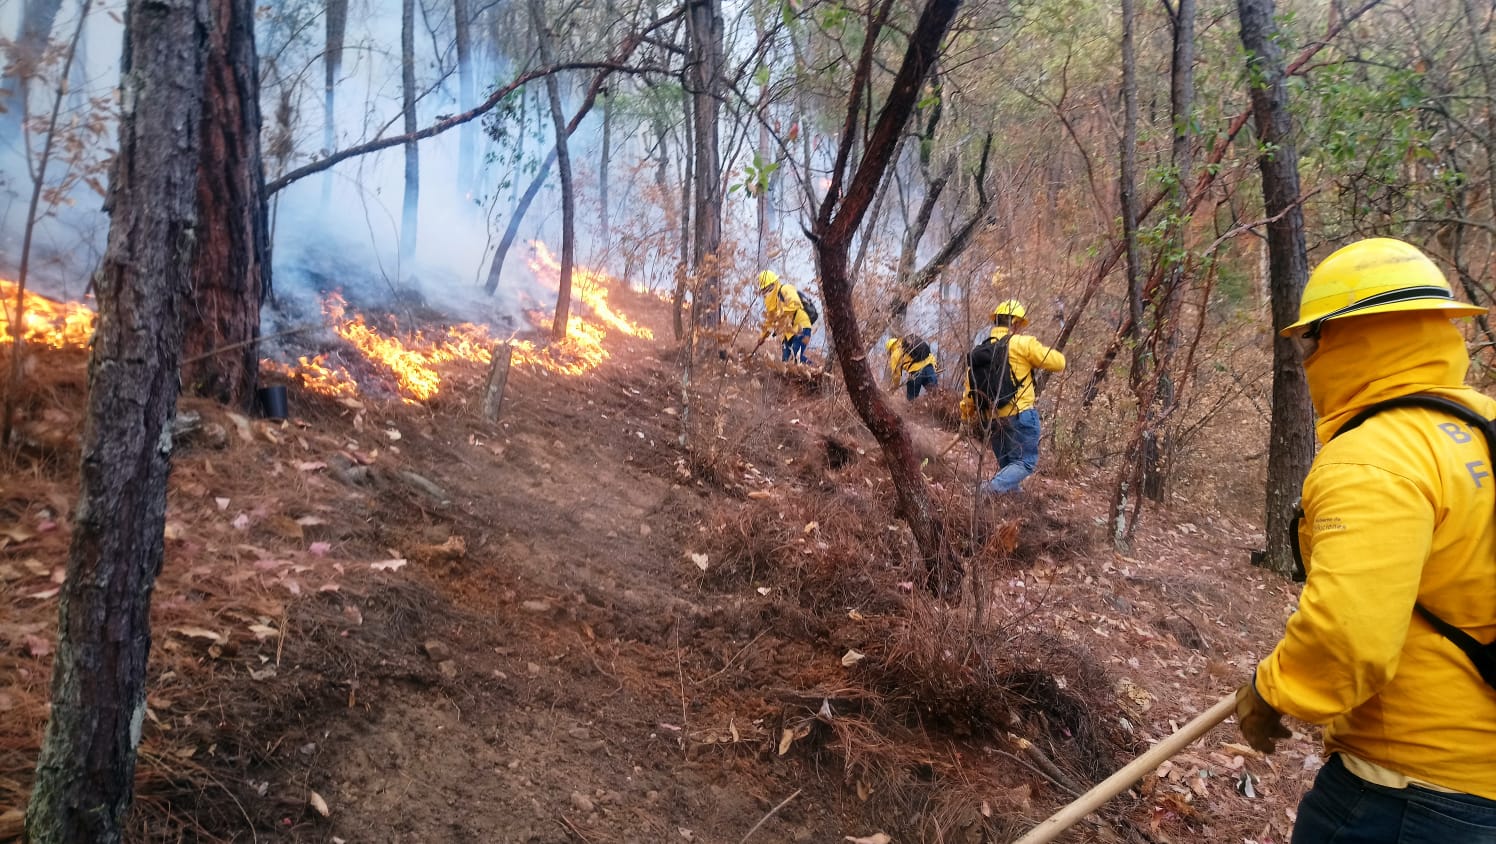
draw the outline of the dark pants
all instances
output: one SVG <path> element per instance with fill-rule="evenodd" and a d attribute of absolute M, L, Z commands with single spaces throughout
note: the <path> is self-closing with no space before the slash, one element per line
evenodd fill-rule
<path fill-rule="evenodd" d="M 990 441 L 999 469 L 997 473 L 987 484 L 988 491 L 999 494 L 1004 494 L 1018 491 L 1023 480 L 1033 473 L 1037 464 L 1040 442 L 1040 418 L 1037 410 L 1031 408 L 1014 415 L 993 420 Z"/>
<path fill-rule="evenodd" d="M 906 398 L 911 401 L 918 397 L 924 387 L 935 388 L 938 384 L 938 375 L 934 366 L 928 366 L 923 369 L 910 374 L 906 383 Z"/>
<path fill-rule="evenodd" d="M 790 338 L 784 341 L 782 360 L 786 362 L 792 361 L 800 363 L 806 363 L 805 351 L 813 329 L 805 328 Z"/>
<path fill-rule="evenodd" d="M 1332 756 L 1300 803 L 1291 844 L 1496 844 L 1496 801 L 1466 794 L 1447 794 L 1416 786 L 1398 790 L 1369 783 L 1347 771 L 1338 754 Z"/>

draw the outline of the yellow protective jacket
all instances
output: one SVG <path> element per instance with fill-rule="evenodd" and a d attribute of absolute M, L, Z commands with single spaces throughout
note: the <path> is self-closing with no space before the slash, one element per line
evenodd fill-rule
<path fill-rule="evenodd" d="M 989 414 L 991 418 L 1008 417 L 1032 408 L 1036 400 L 1036 393 L 1032 373 L 1036 368 L 1052 372 L 1062 372 L 1067 364 L 1063 354 L 1046 346 L 1030 335 L 1014 333 L 1008 345 L 1009 363 L 1013 377 L 1019 385 L 1014 401 L 1003 407 L 993 409 Z M 976 407 L 968 371 L 961 405 L 963 418 L 970 418 Z M 1011 333 L 1010 328 L 994 326 L 988 334 L 993 339 L 999 339 Z"/>
<path fill-rule="evenodd" d="M 1256 670 L 1256 689 L 1275 710 L 1323 726 L 1327 752 L 1343 751 L 1412 778 L 1496 800 L 1496 692 L 1481 680 L 1467 656 L 1414 612 L 1415 601 L 1484 643 L 1496 638 L 1496 475 L 1484 437 L 1450 415 L 1423 408 L 1390 409 L 1332 440 L 1332 436 L 1359 411 L 1381 400 L 1424 391 L 1460 401 L 1486 417 L 1496 416 L 1496 401 L 1462 385 L 1470 362 L 1459 329 L 1436 314 L 1402 312 L 1326 321 L 1321 348 L 1305 362 L 1322 446 L 1302 489 L 1304 515 L 1299 538 L 1308 575 L 1296 612 L 1288 620 L 1284 638 Z"/>
<path fill-rule="evenodd" d="M 764 291 L 765 318 L 760 339 L 766 338 L 772 333 L 779 333 L 783 339 L 789 340 L 806 328 L 811 328 L 812 324 L 808 316 L 804 311 L 797 289 L 792 285 L 785 283 L 778 283 Z"/>
<path fill-rule="evenodd" d="M 927 368 L 936 366 L 936 357 L 933 351 L 923 360 L 917 362 L 913 361 L 905 349 L 902 340 L 896 339 L 893 346 L 889 350 L 889 363 L 891 380 L 896 385 L 906 380 L 905 376 L 913 374 Z"/>

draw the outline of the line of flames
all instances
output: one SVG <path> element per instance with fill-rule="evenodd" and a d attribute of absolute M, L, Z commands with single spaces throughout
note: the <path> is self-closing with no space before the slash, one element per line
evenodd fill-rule
<path fill-rule="evenodd" d="M 437 335 L 415 330 L 402 336 L 368 324 L 362 315 L 348 316 L 346 301 L 337 293 L 328 294 L 322 306 L 330 328 L 367 358 L 388 371 L 407 401 L 425 401 L 440 393 L 443 378 L 437 368 L 457 361 L 489 365 L 493 348 L 505 342 L 512 348 L 511 365 L 528 366 L 567 376 L 581 375 L 596 369 L 611 357 L 604 344 L 610 330 L 641 339 L 652 339 L 652 332 L 611 307 L 608 290 L 622 283 L 597 269 L 573 267 L 572 292 L 574 304 L 564 340 L 541 347 L 531 341 L 499 338 L 485 325 L 469 322 L 447 326 Z M 60 302 L 29 292 L 25 295 L 24 342 L 56 349 L 87 346 L 97 315 L 84 303 Z M 327 354 L 300 357 L 294 365 L 264 359 L 262 366 L 296 380 L 314 391 L 336 397 L 354 397 L 361 391 L 357 380 L 348 368 L 333 361 Z M 536 241 L 529 267 L 536 277 L 558 288 L 560 264 L 545 244 Z M 0 279 L 0 345 L 11 343 L 11 309 L 17 290 L 16 283 Z M 526 315 L 534 327 L 545 331 L 551 318 L 544 311 L 532 310 Z"/>
<path fill-rule="evenodd" d="M 27 291 L 24 297 L 24 307 L 22 339 L 27 344 L 57 349 L 86 346 L 93 332 L 95 313 L 85 303 L 61 302 Z M 19 284 L 0 278 L 0 345 L 13 343 L 12 331 L 14 307 Z"/>
<path fill-rule="evenodd" d="M 542 347 L 528 340 L 506 340 L 494 335 L 488 326 L 469 322 L 451 325 L 434 337 L 418 330 L 403 337 L 369 325 L 362 315 L 348 316 L 346 301 L 336 292 L 324 299 L 324 313 L 335 332 L 369 359 L 390 372 L 406 401 L 425 401 L 440 393 L 442 377 L 437 367 L 456 361 L 489 365 L 493 348 L 505 342 L 512 347 L 511 365 L 529 366 L 572 377 L 594 370 L 611 356 L 604 344 L 609 328 L 635 338 L 652 339 L 652 332 L 615 310 L 608 301 L 608 289 L 620 283 L 606 274 L 583 266 L 573 270 L 572 296 L 591 316 L 570 315 L 564 340 Z M 346 368 L 331 362 L 325 354 L 310 358 L 302 357 L 294 366 L 265 361 L 269 368 L 295 378 L 314 391 L 334 396 L 354 396 L 360 391 L 356 379 Z M 537 277 L 559 285 L 559 264 L 543 243 L 536 242 L 530 267 Z M 544 328 L 549 320 L 543 311 L 531 311 L 526 315 L 535 327 Z"/>

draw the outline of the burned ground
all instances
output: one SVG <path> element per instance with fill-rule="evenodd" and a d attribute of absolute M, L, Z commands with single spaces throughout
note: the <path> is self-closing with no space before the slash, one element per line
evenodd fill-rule
<path fill-rule="evenodd" d="M 678 354 L 667 343 L 620 337 L 609 362 L 582 377 L 516 365 L 499 424 L 481 423 L 472 412 L 484 374 L 476 365 L 452 365 L 441 397 L 426 403 L 321 397 L 292 385 L 293 420 L 279 425 L 184 401 L 199 423 L 181 438 L 171 484 L 167 560 L 156 592 L 149 721 L 141 753 L 132 841 L 645 842 L 836 841 L 885 831 L 897 841 L 1005 842 L 1231 689 L 1271 645 L 1293 600 L 1294 588 L 1246 565 L 1256 528 L 1206 508 L 1149 512 L 1130 555 L 1113 551 L 1101 529 L 1109 487 L 1079 471 L 1033 478 L 1025 495 L 999 505 L 972 502 L 982 444 L 959 444 L 933 456 L 927 469 L 968 565 L 964 601 L 951 605 L 922 594 L 909 533 L 896 520 L 877 450 L 831 381 L 732 358 L 698 365 L 685 403 Z M 83 403 L 83 356 L 62 350 L 38 358 L 47 373 L 23 399 L 25 448 L 4 476 L 0 557 L 0 839 L 14 834 L 41 734 Z M 1245 749 L 1227 724 L 1070 834 L 1074 841 L 1282 841 L 1297 796 L 1318 760 L 1306 735 L 1269 759 Z M 910 414 L 928 451 L 945 449 L 951 425 L 922 400 Z M 627 303 L 664 327 L 663 307 L 640 296 Z"/>

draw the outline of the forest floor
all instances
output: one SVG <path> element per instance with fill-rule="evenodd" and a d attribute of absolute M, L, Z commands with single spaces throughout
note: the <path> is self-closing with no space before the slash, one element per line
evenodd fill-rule
<path fill-rule="evenodd" d="M 580 377 L 515 365 L 498 426 L 471 413 L 485 373 L 479 364 L 450 364 L 442 393 L 427 403 L 329 398 L 293 388 L 290 422 L 248 419 L 198 399 L 181 404 L 201 425 L 179 438 L 169 497 L 166 562 L 155 591 L 149 703 L 131 841 L 504 842 L 1007 842 L 1234 688 L 1276 641 L 1298 588 L 1247 564 L 1261 527 L 1182 502 L 1146 511 L 1130 553 L 1117 553 L 1102 530 L 1110 483 L 1044 466 L 1019 497 L 973 503 L 981 447 L 967 443 L 931 460 L 927 470 L 970 564 L 963 601 L 942 602 L 923 592 L 875 445 L 830 382 L 768 361 L 735 358 L 698 367 L 690 406 L 683 405 L 678 351 L 665 341 L 609 337 L 610 360 Z M 0 841 L 16 837 L 43 725 L 84 411 L 84 353 L 43 353 L 23 405 L 24 452 L 0 476 Z M 1251 752 L 1227 722 L 1061 840 L 1281 843 L 1320 757 L 1313 731 L 1298 733 L 1270 758 Z M 664 305 L 615 291 L 634 318 L 669 336 Z M 908 409 L 922 443 L 949 438 L 932 401 Z M 684 423 L 692 432 L 692 450 L 677 444 Z"/>

